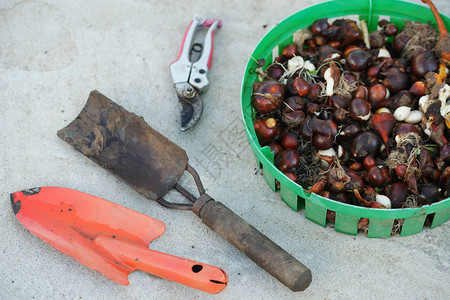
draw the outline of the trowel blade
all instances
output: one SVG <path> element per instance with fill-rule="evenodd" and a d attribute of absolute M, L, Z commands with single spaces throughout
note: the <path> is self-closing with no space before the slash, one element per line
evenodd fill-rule
<path fill-rule="evenodd" d="M 144 248 L 148 248 L 150 242 L 164 233 L 165 227 L 163 222 L 103 199 L 71 189 L 59 187 L 41 187 L 22 191 L 11 194 L 11 202 L 15 214 L 19 221 L 31 232 L 65 254 L 70 256 L 90 268 L 100 272 L 105 276 L 123 285 L 128 285 L 128 274 L 134 271 L 120 264 L 116 264 L 106 257 L 98 252 L 92 243 L 97 236 L 125 239 Z"/>
<path fill-rule="evenodd" d="M 172 189 L 181 177 L 188 163 L 188 158 L 185 151 L 148 125 L 143 118 L 129 112 L 97 91 L 92 91 L 85 106 L 77 118 L 66 127 L 58 131 L 58 136 L 76 149 L 107 169 L 148 199 L 155 200 L 164 196 L 168 191 Z"/>

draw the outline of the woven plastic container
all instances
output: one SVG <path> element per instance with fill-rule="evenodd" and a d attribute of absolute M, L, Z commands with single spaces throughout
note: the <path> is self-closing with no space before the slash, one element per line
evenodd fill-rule
<path fill-rule="evenodd" d="M 446 222 L 450 216 L 450 198 L 441 201 L 428 206 L 423 206 L 419 208 L 395 209 L 384 210 L 367 208 L 349 205 L 328 199 L 315 194 L 305 193 L 303 187 L 292 181 L 273 165 L 274 156 L 269 147 L 261 147 L 256 136 L 253 126 L 254 110 L 251 105 L 252 83 L 258 81 L 258 76 L 252 71 L 258 66 L 253 58 L 266 60 L 266 67 L 273 62 L 273 57 L 277 57 L 285 46 L 293 42 L 293 33 L 297 30 L 311 25 L 314 20 L 322 18 L 347 18 L 365 20 L 370 32 L 376 30 L 379 19 L 388 19 L 402 29 L 405 20 L 420 21 L 425 22 L 430 21 L 435 25 L 435 20 L 429 8 L 401 1 L 387 0 L 366 1 L 356 0 L 341 0 L 326 2 L 312 6 L 298 12 L 282 21 L 274 28 L 268 32 L 258 44 L 247 64 L 244 75 L 241 93 L 241 102 L 242 114 L 247 137 L 255 155 L 259 167 L 263 169 L 263 175 L 267 183 L 273 191 L 277 191 L 279 186 L 281 198 L 289 207 L 296 211 L 304 208 L 306 218 L 322 226 L 326 226 L 326 218 L 327 210 L 336 211 L 335 231 L 352 235 L 357 235 L 357 224 L 361 218 L 369 218 L 368 237 L 384 238 L 391 236 L 392 231 L 395 220 L 404 220 L 400 233 L 401 237 L 422 232 L 427 215 L 434 214 L 431 229 Z M 450 28 L 450 18 L 441 14 L 447 28 Z"/>

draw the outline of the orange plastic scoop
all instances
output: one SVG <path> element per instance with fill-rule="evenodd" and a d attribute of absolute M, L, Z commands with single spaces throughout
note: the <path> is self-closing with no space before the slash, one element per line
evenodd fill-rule
<path fill-rule="evenodd" d="M 229 278 L 223 269 L 216 267 L 148 249 L 149 243 L 164 233 L 165 229 L 164 223 L 158 220 L 100 198 L 67 188 L 57 187 L 41 187 L 10 194 L 14 212 L 21 223 L 34 234 L 49 243 L 55 248 L 64 253 L 71 256 L 83 264 L 122 285 L 129 285 L 128 275 L 136 269 L 189 286 L 210 293 L 218 293 L 226 287 Z"/>

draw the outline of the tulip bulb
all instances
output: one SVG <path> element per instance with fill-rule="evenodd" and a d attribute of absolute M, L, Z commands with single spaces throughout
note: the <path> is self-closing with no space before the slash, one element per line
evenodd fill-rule
<path fill-rule="evenodd" d="M 391 58 L 391 56 L 388 50 L 384 47 L 379 49 L 378 58 L 382 57 Z"/>
<path fill-rule="evenodd" d="M 346 155 L 344 154 L 346 154 L 345 150 L 342 145 L 338 145 L 337 149 L 338 149 L 337 153 L 338 157 L 340 160 L 344 160 L 344 159 Z"/>
<path fill-rule="evenodd" d="M 425 95 L 421 97 L 420 96 L 419 103 L 419 107 L 422 112 L 426 112 L 428 108 L 429 104 L 430 97 L 429 95 Z"/>
<path fill-rule="evenodd" d="M 385 107 L 380 107 L 382 108 L 377 109 L 375 113 L 375 114 L 379 114 L 384 112 L 386 113 L 390 113 L 390 110 L 389 109 Z"/>
<path fill-rule="evenodd" d="M 330 149 L 322 150 L 317 151 L 316 156 L 317 159 L 317 156 L 331 156 L 329 157 L 335 156 L 337 155 L 336 151 L 332 148 L 328 148 Z M 325 169 L 329 167 L 329 163 L 322 159 L 321 160 L 321 166 Z"/>
<path fill-rule="evenodd" d="M 394 116 L 397 121 L 403 121 L 407 119 L 411 111 L 411 107 L 403 106 L 399 106 L 394 112 Z"/>
<path fill-rule="evenodd" d="M 326 81 L 326 95 L 328 96 L 332 96 L 333 94 L 334 83 L 334 79 L 331 76 L 331 69 L 329 68 L 325 71 L 324 76 L 324 77 Z"/>
<path fill-rule="evenodd" d="M 441 102 L 442 103 L 441 108 L 445 106 L 447 104 L 446 102 L 448 97 L 449 99 L 450 95 L 450 86 L 446 84 L 439 90 L 439 99 Z"/>
<path fill-rule="evenodd" d="M 420 111 L 418 110 L 415 110 L 411 111 L 408 117 L 404 120 L 406 123 L 413 124 L 417 124 L 421 122 L 423 115 L 424 114 Z"/>
<path fill-rule="evenodd" d="M 392 208 L 391 207 L 391 202 L 389 198 L 387 196 L 383 195 L 376 195 L 376 202 L 382 204 L 384 206 L 388 209 Z"/>
<path fill-rule="evenodd" d="M 311 72 L 316 70 L 316 68 L 313 63 L 312 63 L 308 60 L 306 60 L 304 64 L 304 68 L 309 71 Z"/>
<path fill-rule="evenodd" d="M 301 68 L 304 66 L 304 59 L 300 56 L 294 56 L 293 58 L 289 59 L 288 64 L 288 69 L 291 70 Z"/>

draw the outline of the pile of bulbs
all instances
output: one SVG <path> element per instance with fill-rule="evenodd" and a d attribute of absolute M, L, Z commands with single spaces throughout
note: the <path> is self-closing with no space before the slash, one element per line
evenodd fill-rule
<path fill-rule="evenodd" d="M 450 60 L 450 37 L 438 14 L 434 14 L 438 22 L 439 35 L 430 24 L 406 21 L 405 27 L 401 29 L 385 20 L 379 22 L 379 29 L 369 34 L 363 20 L 360 24 L 348 19 L 339 19 L 331 23 L 326 19 L 315 20 L 310 27 L 298 30 L 294 35 L 294 42 L 284 47 L 281 55 L 275 58 L 273 63 L 265 68 L 262 59 L 257 70 L 260 80 L 253 84 L 252 105 L 255 110 L 254 128 L 261 146 L 269 146 L 274 153 L 274 165 L 287 176 L 311 192 L 341 202 L 361 206 L 381 209 L 415 207 L 432 204 L 450 196 L 450 89 L 448 76 Z"/>

